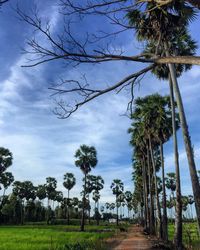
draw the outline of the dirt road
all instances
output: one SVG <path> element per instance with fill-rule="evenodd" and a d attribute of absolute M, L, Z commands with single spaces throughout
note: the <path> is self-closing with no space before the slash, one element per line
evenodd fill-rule
<path fill-rule="evenodd" d="M 130 228 L 129 229 L 125 239 L 122 239 L 120 243 L 115 247 L 114 246 L 113 250 L 148 250 L 152 249 L 152 242 L 148 237 L 143 234 L 143 230 L 141 227 L 135 226 L 133 226 Z"/>

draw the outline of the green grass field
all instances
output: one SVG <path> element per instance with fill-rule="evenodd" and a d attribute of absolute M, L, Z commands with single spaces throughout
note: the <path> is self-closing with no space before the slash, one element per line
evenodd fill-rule
<path fill-rule="evenodd" d="M 114 226 L 98 226 L 86 226 L 86 232 L 79 232 L 79 226 L 58 226 L 60 225 L 51 226 L 39 225 L 41 226 L 32 225 L 27 226 L 0 226 L 0 250 L 23 250 L 27 249 L 34 250 L 48 250 L 81 249 L 89 249 L 93 250 L 95 245 L 95 249 L 102 249 L 102 239 L 110 237 L 114 234 L 115 228 Z M 84 248 L 73 248 L 74 243 L 80 243 Z M 111 230 L 113 231 L 106 232 L 106 230 Z"/>
<path fill-rule="evenodd" d="M 200 250 L 200 237 L 198 235 L 197 227 L 197 223 L 183 223 L 183 241 L 186 247 L 187 245 L 188 247 L 192 245 L 193 247 L 193 249 L 197 249 Z M 169 233 L 169 239 L 172 240 L 173 240 L 174 234 L 174 224 L 169 224 L 169 229 L 168 227 Z"/>

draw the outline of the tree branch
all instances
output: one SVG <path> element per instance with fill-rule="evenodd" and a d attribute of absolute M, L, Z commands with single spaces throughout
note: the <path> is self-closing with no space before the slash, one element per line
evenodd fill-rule
<path fill-rule="evenodd" d="M 117 88 L 121 87 L 128 82 L 129 86 L 131 84 L 132 91 L 131 92 L 131 101 L 133 97 L 133 84 L 136 82 L 137 78 L 149 71 L 152 70 L 155 65 L 153 64 L 139 71 L 128 76 L 110 87 L 101 90 L 97 90 L 88 88 L 88 84 L 83 85 L 83 86 L 77 81 L 72 80 L 64 81 L 63 82 L 59 87 L 59 88 L 54 87 L 48 88 L 56 92 L 53 95 L 57 94 L 62 95 L 60 94 L 78 93 L 82 98 L 81 100 L 77 100 L 74 105 L 67 104 L 62 100 L 56 102 L 58 106 L 55 108 L 54 112 L 58 117 L 59 118 L 64 119 L 69 117 L 83 105 L 89 102 L 98 97 L 117 89 Z M 60 88 L 60 86 L 65 83 L 71 83 L 76 84 L 76 87 L 73 87 L 68 89 Z"/>

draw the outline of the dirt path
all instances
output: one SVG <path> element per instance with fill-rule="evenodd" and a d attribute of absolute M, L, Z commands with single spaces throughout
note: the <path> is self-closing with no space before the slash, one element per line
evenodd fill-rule
<path fill-rule="evenodd" d="M 152 244 L 153 244 L 148 237 L 143 234 L 143 230 L 141 227 L 135 226 L 131 226 L 133 227 L 129 228 L 128 232 L 125 239 L 121 240 L 121 241 L 117 246 L 112 249 L 114 250 L 148 250 L 152 249 Z"/>

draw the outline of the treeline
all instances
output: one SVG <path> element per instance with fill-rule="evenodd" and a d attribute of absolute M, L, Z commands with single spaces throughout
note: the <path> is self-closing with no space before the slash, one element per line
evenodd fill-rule
<path fill-rule="evenodd" d="M 135 101 L 135 108 L 132 117 L 133 120 L 132 125 L 128 132 L 131 134 L 131 140 L 130 142 L 133 147 L 133 177 L 135 189 L 133 195 L 134 195 L 134 199 L 140 211 L 140 216 L 143 222 L 146 232 L 152 234 L 157 234 L 157 236 L 165 241 L 168 241 L 168 222 L 170 216 L 175 223 L 175 230 L 174 241 L 176 245 L 182 245 L 182 223 L 183 217 L 186 218 L 194 219 L 192 208 L 194 200 L 192 195 L 187 196 L 183 196 L 181 190 L 181 183 L 178 153 L 178 147 L 176 133 L 180 126 L 179 115 L 176 110 L 176 103 L 174 103 L 174 109 L 170 96 L 161 96 L 157 94 L 153 94 L 142 98 L 137 98 Z M 165 173 L 164 151 L 163 146 L 169 141 L 172 136 L 174 140 L 175 150 L 175 165 L 176 173 Z M 166 187 L 170 192 L 167 200 Z M 157 175 L 160 170 L 161 172 L 161 178 Z"/>
<path fill-rule="evenodd" d="M 12 164 L 13 158 L 12 154 L 8 149 L 0 148 L 0 162 L 1 166 L 0 179 L 0 186 L 3 192 L 0 198 L 0 224 L 22 224 L 30 222 L 42 222 L 46 221 L 47 224 L 58 223 L 72 224 L 76 222 L 72 219 L 80 219 L 81 230 L 84 230 L 85 220 L 95 219 L 98 226 L 100 219 L 107 220 L 114 218 L 118 226 L 118 220 L 123 218 L 125 213 L 124 210 L 126 206 L 128 208 L 128 217 L 133 209 L 133 197 L 131 191 L 124 191 L 124 185 L 122 181 L 118 179 L 114 179 L 110 187 L 115 197 L 115 203 L 106 203 L 105 206 L 99 205 L 100 197 L 101 197 L 100 192 L 104 186 L 104 181 L 102 177 L 89 174 L 92 168 L 94 168 L 97 164 L 97 153 L 95 148 L 84 145 L 81 145 L 75 154 L 75 165 L 80 168 L 84 176 L 82 190 L 79 197 L 71 197 L 71 191 L 76 184 L 76 179 L 73 173 L 66 173 L 63 177 L 63 185 L 67 191 L 67 197 L 64 196 L 63 192 L 57 190 L 57 180 L 53 177 L 46 177 L 46 183 L 36 186 L 30 181 L 15 181 L 12 173 L 6 171 Z M 7 196 L 6 191 L 12 184 L 12 191 Z M 91 214 L 91 198 L 94 204 L 94 209 Z"/>

